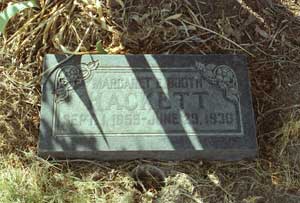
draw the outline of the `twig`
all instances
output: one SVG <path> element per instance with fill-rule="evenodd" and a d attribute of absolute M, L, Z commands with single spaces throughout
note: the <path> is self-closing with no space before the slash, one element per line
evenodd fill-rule
<path fill-rule="evenodd" d="M 296 108 L 300 108 L 300 104 L 295 104 L 295 105 L 284 107 L 279 107 L 272 109 L 271 109 L 267 111 L 259 118 L 258 117 L 258 122 L 260 121 L 267 116 L 277 111 L 284 110 L 288 110 Z"/>
<path fill-rule="evenodd" d="M 74 159 L 70 160 L 56 160 L 50 161 L 48 162 L 55 163 L 69 163 L 78 162 L 89 163 L 100 167 L 105 169 L 110 170 L 110 168 L 103 165 L 94 161 L 87 160 L 81 159 Z"/>
<path fill-rule="evenodd" d="M 229 42 L 236 46 L 250 55 L 250 56 L 255 57 L 255 55 L 250 52 L 232 40 L 228 38 L 217 32 L 207 28 L 200 25 L 195 24 L 190 22 L 186 20 L 182 20 L 185 22 L 196 27 L 209 32 L 216 35 Z"/>

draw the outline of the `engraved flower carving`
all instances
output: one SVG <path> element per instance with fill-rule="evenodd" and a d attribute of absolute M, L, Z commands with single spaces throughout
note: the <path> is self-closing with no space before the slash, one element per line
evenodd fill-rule
<path fill-rule="evenodd" d="M 216 65 L 212 64 L 209 64 L 205 65 L 201 63 L 197 63 L 196 66 L 196 67 L 202 75 L 205 78 L 210 82 L 214 84 L 216 84 L 216 76 L 215 71 Z"/>
<path fill-rule="evenodd" d="M 220 86 L 222 86 L 230 88 L 235 88 L 236 86 L 235 74 L 234 73 L 229 67 L 225 66 L 220 66 L 216 71 L 216 77 L 218 81 Z"/>
<path fill-rule="evenodd" d="M 218 66 L 214 64 L 209 64 L 205 65 L 201 63 L 197 62 L 195 67 L 199 72 L 202 76 L 205 79 L 212 84 L 218 85 L 221 89 L 225 90 L 226 97 L 232 100 L 238 100 L 238 89 L 237 85 L 236 76 L 234 72 L 229 66 L 225 65 L 220 65 Z"/>
<path fill-rule="evenodd" d="M 56 95 L 57 101 L 61 101 L 67 98 L 69 94 L 69 91 L 71 91 L 77 88 L 81 85 L 83 84 L 84 80 L 91 76 L 91 72 L 92 70 L 96 70 L 99 66 L 99 61 L 94 61 L 87 64 L 83 63 L 79 65 L 67 65 L 62 67 L 58 74 L 56 81 L 56 88 L 54 92 Z"/>
<path fill-rule="evenodd" d="M 72 86 L 73 82 L 75 84 L 80 84 L 81 80 L 82 80 L 81 76 L 81 72 L 80 72 L 79 68 L 75 67 L 71 67 L 73 68 L 66 69 L 64 72 L 67 79 L 71 84 Z"/>

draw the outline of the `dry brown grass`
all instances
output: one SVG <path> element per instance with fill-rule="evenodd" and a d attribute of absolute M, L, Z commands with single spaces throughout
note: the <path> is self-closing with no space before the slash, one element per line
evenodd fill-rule
<path fill-rule="evenodd" d="M 0 37 L 0 194 L 0 202 L 182 202 L 240 202 L 247 203 L 270 202 L 300 202 L 300 54 L 300 5 L 291 0 L 262 0 L 256 1 L 246 0 L 230 1 L 166 0 L 161 1 L 151 0 L 114 0 L 100 1 L 100 7 L 93 0 L 41 1 L 41 9 L 27 10 L 13 19 L 9 24 L 6 37 Z M 248 55 L 254 103 L 257 121 L 257 134 L 260 148 L 259 158 L 253 161 L 244 161 L 231 163 L 213 162 L 168 162 L 140 161 L 104 163 L 75 161 L 70 163 L 48 163 L 36 157 L 36 150 L 39 123 L 41 62 L 45 53 L 59 53 L 70 51 L 80 54 L 97 52 L 95 45 L 100 40 L 108 53 L 200 53 L 204 54 L 215 53 L 243 53 Z M 134 186 L 135 181 L 128 174 L 140 163 L 146 163 L 161 167 L 167 175 L 166 185 L 160 190 L 151 187 L 148 191 L 139 191 Z M 4 0 L 0 5 L 2 11 L 10 1 Z"/>

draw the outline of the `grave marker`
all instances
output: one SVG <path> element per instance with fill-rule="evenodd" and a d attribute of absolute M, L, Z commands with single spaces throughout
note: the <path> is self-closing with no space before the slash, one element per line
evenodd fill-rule
<path fill-rule="evenodd" d="M 201 159 L 218 160 L 236 160 L 255 157 L 257 149 L 255 133 L 255 126 L 246 59 L 240 55 L 93 55 L 73 56 L 66 60 L 70 56 L 62 55 L 46 55 L 44 65 L 45 74 L 42 83 L 42 102 L 40 131 L 39 154 L 44 157 L 51 156 L 57 158 L 80 158 L 106 160 L 124 160 L 140 158 L 145 158 L 165 160 Z"/>

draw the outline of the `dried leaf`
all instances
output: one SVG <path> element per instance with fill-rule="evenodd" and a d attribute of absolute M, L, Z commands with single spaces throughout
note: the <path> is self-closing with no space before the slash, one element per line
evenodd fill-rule
<path fill-rule="evenodd" d="M 174 20 L 178 19 L 183 15 L 181 14 L 177 14 L 170 16 L 165 19 L 165 21 Z"/>
<path fill-rule="evenodd" d="M 96 8 L 99 9 L 101 8 L 101 4 L 100 0 L 96 0 L 95 3 Z"/>
<path fill-rule="evenodd" d="M 217 186 L 220 186 L 220 181 L 218 177 L 214 174 L 208 174 L 208 178 Z"/>
<path fill-rule="evenodd" d="M 124 4 L 122 0 L 115 0 L 123 9 L 125 5 Z"/>
<path fill-rule="evenodd" d="M 261 36 L 268 39 L 269 37 L 270 39 L 270 36 L 267 32 L 263 30 L 258 26 L 256 25 L 255 31 Z"/>
<path fill-rule="evenodd" d="M 101 28 L 105 30 L 108 30 L 108 26 L 107 26 L 105 18 L 102 16 L 100 19 L 101 24 Z"/>

